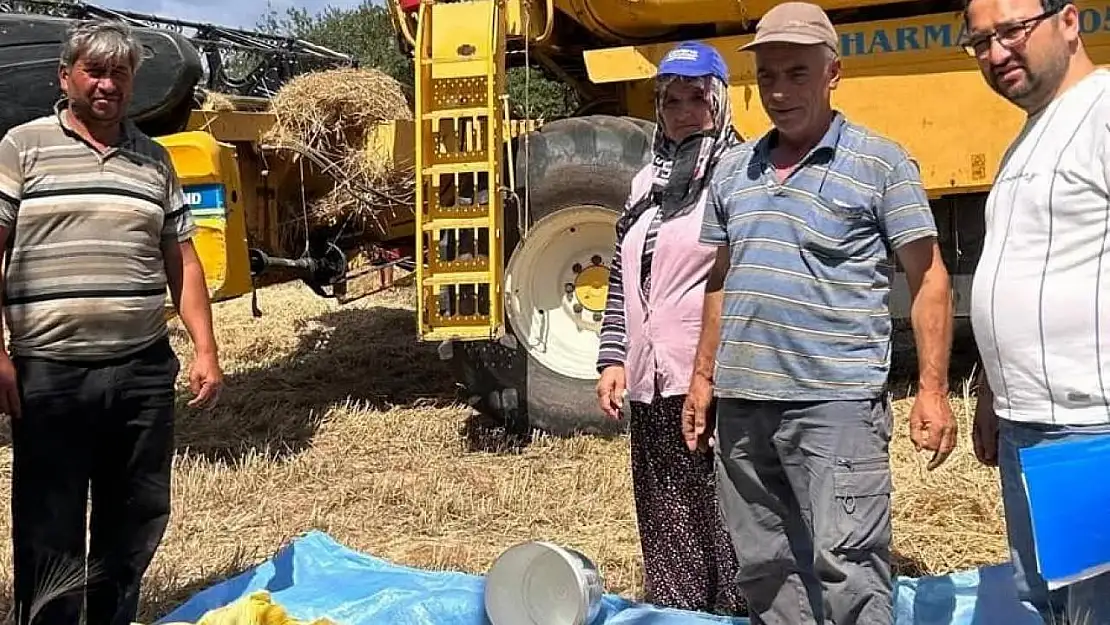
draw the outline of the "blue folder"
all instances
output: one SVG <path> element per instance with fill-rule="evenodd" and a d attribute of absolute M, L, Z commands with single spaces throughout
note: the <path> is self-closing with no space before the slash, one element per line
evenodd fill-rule
<path fill-rule="evenodd" d="M 1110 571 L 1110 434 L 1079 440 L 1068 440 L 1022 449 L 1020 457 L 1031 516 L 1034 541 L 1039 569 L 1051 590 Z"/>

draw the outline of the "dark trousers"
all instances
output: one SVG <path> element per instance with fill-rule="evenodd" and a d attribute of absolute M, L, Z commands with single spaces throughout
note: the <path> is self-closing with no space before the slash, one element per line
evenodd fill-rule
<path fill-rule="evenodd" d="M 136 619 L 141 580 L 161 540 L 169 518 L 175 382 L 180 364 L 166 339 L 136 354 L 110 362 L 82 363 L 25 358 L 15 359 L 22 415 L 12 421 L 13 454 L 12 499 L 16 623 L 20 624 L 78 625 L 83 606 L 87 625 L 128 625 Z M 90 539 L 86 556 L 86 512 L 91 488 Z M 85 578 L 86 557 L 89 569 Z"/>

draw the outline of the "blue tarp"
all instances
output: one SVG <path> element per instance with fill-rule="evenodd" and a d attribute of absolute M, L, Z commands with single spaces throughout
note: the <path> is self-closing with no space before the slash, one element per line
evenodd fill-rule
<path fill-rule="evenodd" d="M 207 611 L 226 605 L 255 590 L 265 590 L 295 618 L 303 620 L 326 617 L 342 625 L 489 625 L 483 606 L 483 577 L 464 573 L 429 571 L 400 566 L 347 548 L 322 532 L 312 531 L 292 542 L 267 562 L 200 592 L 157 623 L 195 622 Z M 1041 625 L 1041 618 L 1018 601 L 1007 564 L 945 576 L 897 580 L 896 601 L 896 625 Z M 664 609 L 635 603 L 615 595 L 605 595 L 596 625 L 707 625 L 724 623 L 747 624 L 748 619 L 731 619 Z"/>

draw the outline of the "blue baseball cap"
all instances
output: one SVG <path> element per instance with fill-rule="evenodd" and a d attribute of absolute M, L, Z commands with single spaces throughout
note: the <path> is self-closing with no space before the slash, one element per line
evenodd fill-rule
<path fill-rule="evenodd" d="M 718 77 L 723 83 L 728 84 L 728 70 L 722 58 L 716 49 L 700 42 L 692 41 L 679 44 L 665 55 L 658 66 L 658 75 L 669 74 L 692 77 L 711 75 Z"/>

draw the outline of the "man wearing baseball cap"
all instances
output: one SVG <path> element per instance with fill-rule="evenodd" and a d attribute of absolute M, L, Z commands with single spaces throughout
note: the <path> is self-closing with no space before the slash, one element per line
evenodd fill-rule
<path fill-rule="evenodd" d="M 912 295 L 912 318 L 920 367 L 919 391 L 910 416 L 911 437 L 917 448 L 934 451 L 929 468 L 939 467 L 955 446 L 956 428 L 947 400 L 948 359 L 951 341 L 950 284 L 937 244 L 937 230 L 916 164 L 898 144 L 846 119 L 830 102 L 840 74 L 836 32 L 825 13 L 812 3 L 789 2 L 777 5 L 760 20 L 753 40 L 741 49 L 753 52 L 761 102 L 774 127 L 766 134 L 723 155 L 710 186 L 700 241 L 719 247 L 706 289 L 704 316 L 694 372 L 684 409 L 684 430 L 689 448 L 703 447 L 714 432 L 722 511 L 739 560 L 738 581 L 755 623 L 891 625 L 893 621 L 889 445 L 893 420 L 887 393 L 892 325 L 888 305 L 895 255 L 904 269 Z M 716 396 L 715 415 L 707 409 Z"/>

